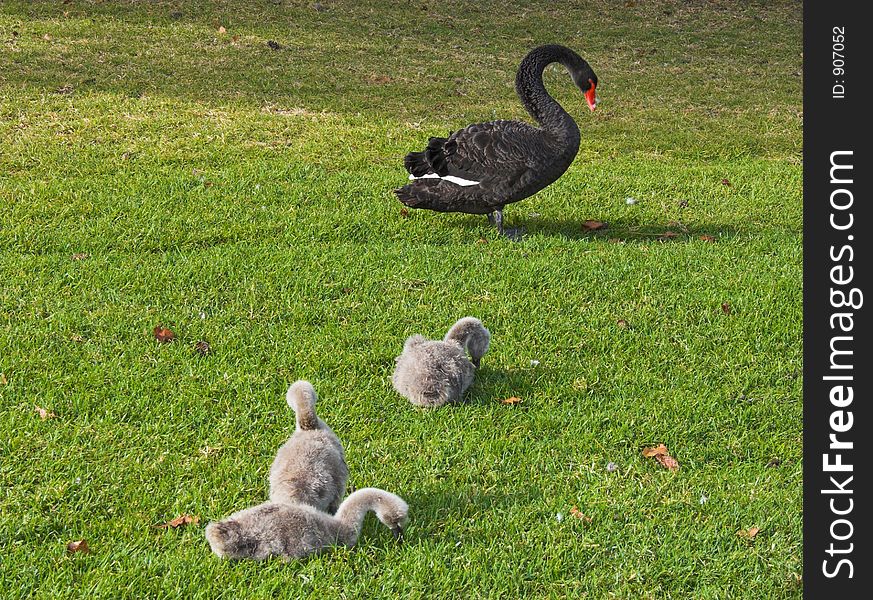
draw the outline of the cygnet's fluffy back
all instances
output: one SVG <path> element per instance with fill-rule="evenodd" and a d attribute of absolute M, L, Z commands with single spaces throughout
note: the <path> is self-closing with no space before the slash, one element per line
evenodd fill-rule
<path fill-rule="evenodd" d="M 392 380 L 395 390 L 415 405 L 423 407 L 436 407 L 461 401 L 464 393 L 473 382 L 476 369 L 490 342 L 490 334 L 478 319 L 465 317 L 454 324 L 442 341 L 428 340 L 420 335 L 413 335 L 406 340 L 403 352 L 396 360 L 396 366 Z M 468 350 L 472 359 L 467 357 Z"/>
<path fill-rule="evenodd" d="M 301 380 L 294 383 L 287 392 L 286 399 L 289 405 L 295 411 L 296 431 L 278 451 L 270 469 L 270 501 L 276 503 L 301 503 L 332 514 L 336 511 L 344 495 L 349 474 L 342 445 L 334 432 L 315 414 L 316 392 L 309 382 Z"/>

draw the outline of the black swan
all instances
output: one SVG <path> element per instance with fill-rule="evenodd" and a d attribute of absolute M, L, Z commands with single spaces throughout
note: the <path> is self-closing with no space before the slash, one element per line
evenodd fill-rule
<path fill-rule="evenodd" d="M 442 212 L 457 212 L 488 215 L 489 222 L 497 225 L 498 233 L 517 240 L 517 232 L 510 230 L 504 231 L 502 210 L 506 204 L 519 201 L 530 196 L 554 182 L 567 170 L 577 154 L 580 142 L 580 132 L 574 120 L 549 94 L 543 85 L 542 74 L 547 65 L 558 62 L 565 66 L 577 87 L 583 92 L 591 110 L 595 110 L 597 77 L 587 62 L 570 49 L 560 45 L 545 45 L 533 49 L 521 62 L 516 78 L 516 91 L 527 111 L 540 124 L 540 128 L 518 121 L 503 120 L 474 124 L 450 134 L 447 138 L 430 138 L 426 150 L 407 154 L 403 163 L 414 181 L 394 191 L 402 203 L 412 208 L 421 208 Z"/>

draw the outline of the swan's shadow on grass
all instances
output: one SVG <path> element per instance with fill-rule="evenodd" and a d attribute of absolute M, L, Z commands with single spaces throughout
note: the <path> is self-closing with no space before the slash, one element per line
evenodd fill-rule
<path fill-rule="evenodd" d="M 566 239 L 643 244 L 668 242 L 677 243 L 692 241 L 701 241 L 702 237 L 711 242 L 719 239 L 736 237 L 751 231 L 739 229 L 735 225 L 716 223 L 701 225 L 690 225 L 677 221 L 667 221 L 663 223 L 645 223 L 624 219 L 618 219 L 606 222 L 604 227 L 596 230 L 585 226 L 586 220 L 573 220 L 523 216 L 507 219 L 506 226 L 523 230 L 521 241 L 537 236 L 558 237 Z M 472 236 L 480 235 L 474 239 L 479 241 L 484 231 L 486 241 L 499 241 L 500 237 L 493 227 L 487 228 L 487 221 L 478 219 L 476 215 L 466 215 L 461 218 L 444 219 L 451 227 L 468 230 Z"/>

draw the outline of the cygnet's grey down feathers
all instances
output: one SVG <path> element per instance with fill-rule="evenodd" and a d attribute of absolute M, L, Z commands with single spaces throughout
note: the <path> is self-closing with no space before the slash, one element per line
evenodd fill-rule
<path fill-rule="evenodd" d="M 419 407 L 436 407 L 460 401 L 464 393 L 474 380 L 475 372 L 490 343 L 490 333 L 479 320 L 472 317 L 465 317 L 454 324 L 443 340 L 428 340 L 420 335 L 413 335 L 406 340 L 402 354 L 396 358 L 396 367 L 391 381 L 397 392 Z"/>
<path fill-rule="evenodd" d="M 302 558 L 333 545 L 353 546 L 357 542 L 366 513 L 373 510 L 380 521 L 392 530 L 396 537 L 400 537 L 408 516 L 408 507 L 405 501 L 394 494 L 375 488 L 364 488 L 349 495 L 339 508 L 335 517 L 308 505 L 268 502 L 234 513 L 224 520 L 210 523 L 206 529 L 206 536 L 214 553 L 223 558 L 239 559 L 246 558 L 261 560 L 271 556 L 280 556 L 288 558 Z"/>
<path fill-rule="evenodd" d="M 301 503 L 332 514 L 336 511 L 345 493 L 349 473 L 345 460 L 343 447 L 335 434 L 315 413 L 317 394 L 309 382 L 301 380 L 291 385 L 286 395 L 287 404 L 295 411 L 296 431 L 278 451 L 270 469 L 270 491 L 269 498 L 271 503 Z"/>

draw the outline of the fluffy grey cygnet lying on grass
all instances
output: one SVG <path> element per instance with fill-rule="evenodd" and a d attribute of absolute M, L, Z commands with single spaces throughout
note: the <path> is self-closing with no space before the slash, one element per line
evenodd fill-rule
<path fill-rule="evenodd" d="M 261 560 L 273 555 L 291 558 L 302 558 L 333 545 L 353 546 L 358 540 L 366 513 L 373 510 L 381 522 L 391 529 L 398 539 L 402 537 L 403 528 L 408 518 L 408 506 L 404 500 L 393 494 L 377 488 L 365 488 L 350 494 L 340 506 L 335 517 L 308 505 L 267 502 L 235 513 L 222 521 L 209 523 L 205 533 L 213 552 L 223 558 L 239 559 L 246 558 Z"/>
<path fill-rule="evenodd" d="M 270 469 L 270 501 L 274 503 L 302 503 L 331 514 L 335 513 L 345 493 L 349 473 L 345 460 L 343 447 L 335 434 L 315 413 L 317 395 L 312 385 L 308 381 L 300 380 L 290 386 L 286 395 L 287 404 L 295 411 L 296 431 L 278 451 Z"/>
<path fill-rule="evenodd" d="M 483 355 L 487 352 L 490 341 L 490 333 L 477 318 L 465 317 L 456 322 L 450 329 L 442 341 L 428 340 L 420 335 L 413 335 L 406 340 L 402 354 L 396 358 L 396 367 L 391 381 L 397 392 L 419 407 L 438 407 L 447 403 L 458 402 L 472 382 Z"/>

